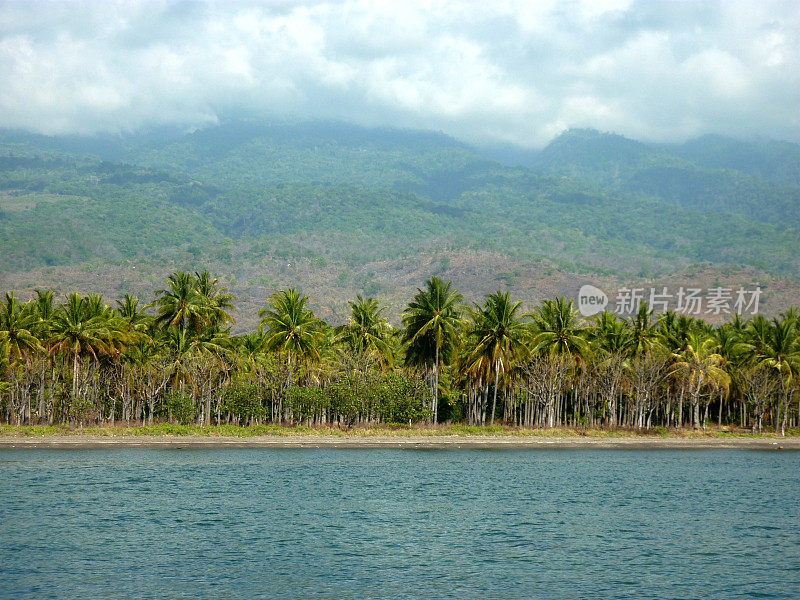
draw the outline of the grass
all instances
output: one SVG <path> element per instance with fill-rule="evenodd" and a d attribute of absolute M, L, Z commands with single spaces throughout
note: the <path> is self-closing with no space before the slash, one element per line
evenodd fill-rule
<path fill-rule="evenodd" d="M 318 427 L 269 425 L 241 426 L 230 425 L 204 426 L 161 423 L 153 425 L 133 426 L 122 425 L 78 427 L 56 426 L 22 426 L 0 425 L 0 436 L 41 437 L 66 436 L 128 437 L 181 436 L 244 438 L 262 436 L 282 437 L 307 436 L 360 438 L 379 437 L 422 437 L 441 436 L 512 437 L 517 438 L 546 437 L 558 438 L 565 437 L 621 438 L 641 437 L 680 438 L 774 438 L 781 437 L 772 432 L 753 434 L 748 430 L 725 427 L 721 429 L 712 428 L 702 431 L 668 429 L 663 427 L 647 430 L 560 427 L 549 429 L 531 429 L 497 425 L 484 427 L 450 424 L 434 426 L 422 425 L 381 425 L 370 427 L 358 427 L 347 430 L 334 427 Z M 800 428 L 789 428 L 786 433 L 789 437 L 800 436 Z"/>

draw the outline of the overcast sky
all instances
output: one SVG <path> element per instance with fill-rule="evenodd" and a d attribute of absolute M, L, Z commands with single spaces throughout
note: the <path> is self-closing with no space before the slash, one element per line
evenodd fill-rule
<path fill-rule="evenodd" d="M 800 140 L 800 1 L 686 2 L 607 0 L 565 1 L 501 0 L 424 2 L 398 1 L 177 3 L 173 2 L 0 2 L 0 127 L 20 127 L 44 133 L 126 131 L 160 123 L 196 127 L 241 110 L 269 117 L 334 118 L 365 124 L 434 129 L 474 142 L 503 141 L 539 147 L 568 127 L 591 127 L 646 140 L 677 141 L 707 133 Z"/>

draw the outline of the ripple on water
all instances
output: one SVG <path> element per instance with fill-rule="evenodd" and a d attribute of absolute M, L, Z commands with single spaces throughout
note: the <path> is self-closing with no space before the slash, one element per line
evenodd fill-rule
<path fill-rule="evenodd" d="M 107 450 L 91 451 L 4 450 L 0 474 L 0 598 L 197 598 L 498 598 L 800 598 L 800 505 L 798 498 L 800 454 L 729 451 L 561 451 L 223 450 Z"/>

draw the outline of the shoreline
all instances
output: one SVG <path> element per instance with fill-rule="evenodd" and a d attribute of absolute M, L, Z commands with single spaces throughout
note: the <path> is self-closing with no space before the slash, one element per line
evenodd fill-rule
<path fill-rule="evenodd" d="M 113 449 L 130 448 L 153 449 L 222 449 L 226 448 L 299 449 L 327 448 L 334 449 L 536 449 L 540 450 L 553 449 L 683 449 L 687 450 L 710 449 L 783 450 L 800 451 L 800 437 L 777 438 L 721 437 L 675 438 L 663 437 L 535 437 L 434 435 L 401 437 L 393 436 L 350 437 L 346 436 L 255 436 L 246 438 L 221 436 L 104 436 L 72 434 L 34 437 L 12 435 L 0 436 L 0 450 L 23 449 Z"/>

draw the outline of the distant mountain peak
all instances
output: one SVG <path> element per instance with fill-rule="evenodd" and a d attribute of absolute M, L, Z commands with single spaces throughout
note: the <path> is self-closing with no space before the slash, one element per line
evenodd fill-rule
<path fill-rule="evenodd" d="M 642 158 L 653 153 L 653 149 L 645 144 L 614 133 L 605 133 L 592 129 L 570 129 L 561 134 L 542 150 L 537 161 L 538 167 L 551 171 L 574 174 L 574 169 L 579 167 L 585 176 L 587 171 L 604 172 L 604 180 L 608 175 L 609 166 L 628 166 L 638 163 Z M 613 171 L 610 176 L 617 177 Z"/>
<path fill-rule="evenodd" d="M 572 128 L 563 132 L 552 141 L 545 147 L 544 151 L 551 147 L 556 147 L 566 145 L 571 145 L 600 144 L 604 146 L 634 148 L 638 148 L 646 151 L 650 148 L 642 142 L 631 139 L 619 134 L 611 132 L 602 132 L 598 130 L 589 128 Z"/>

